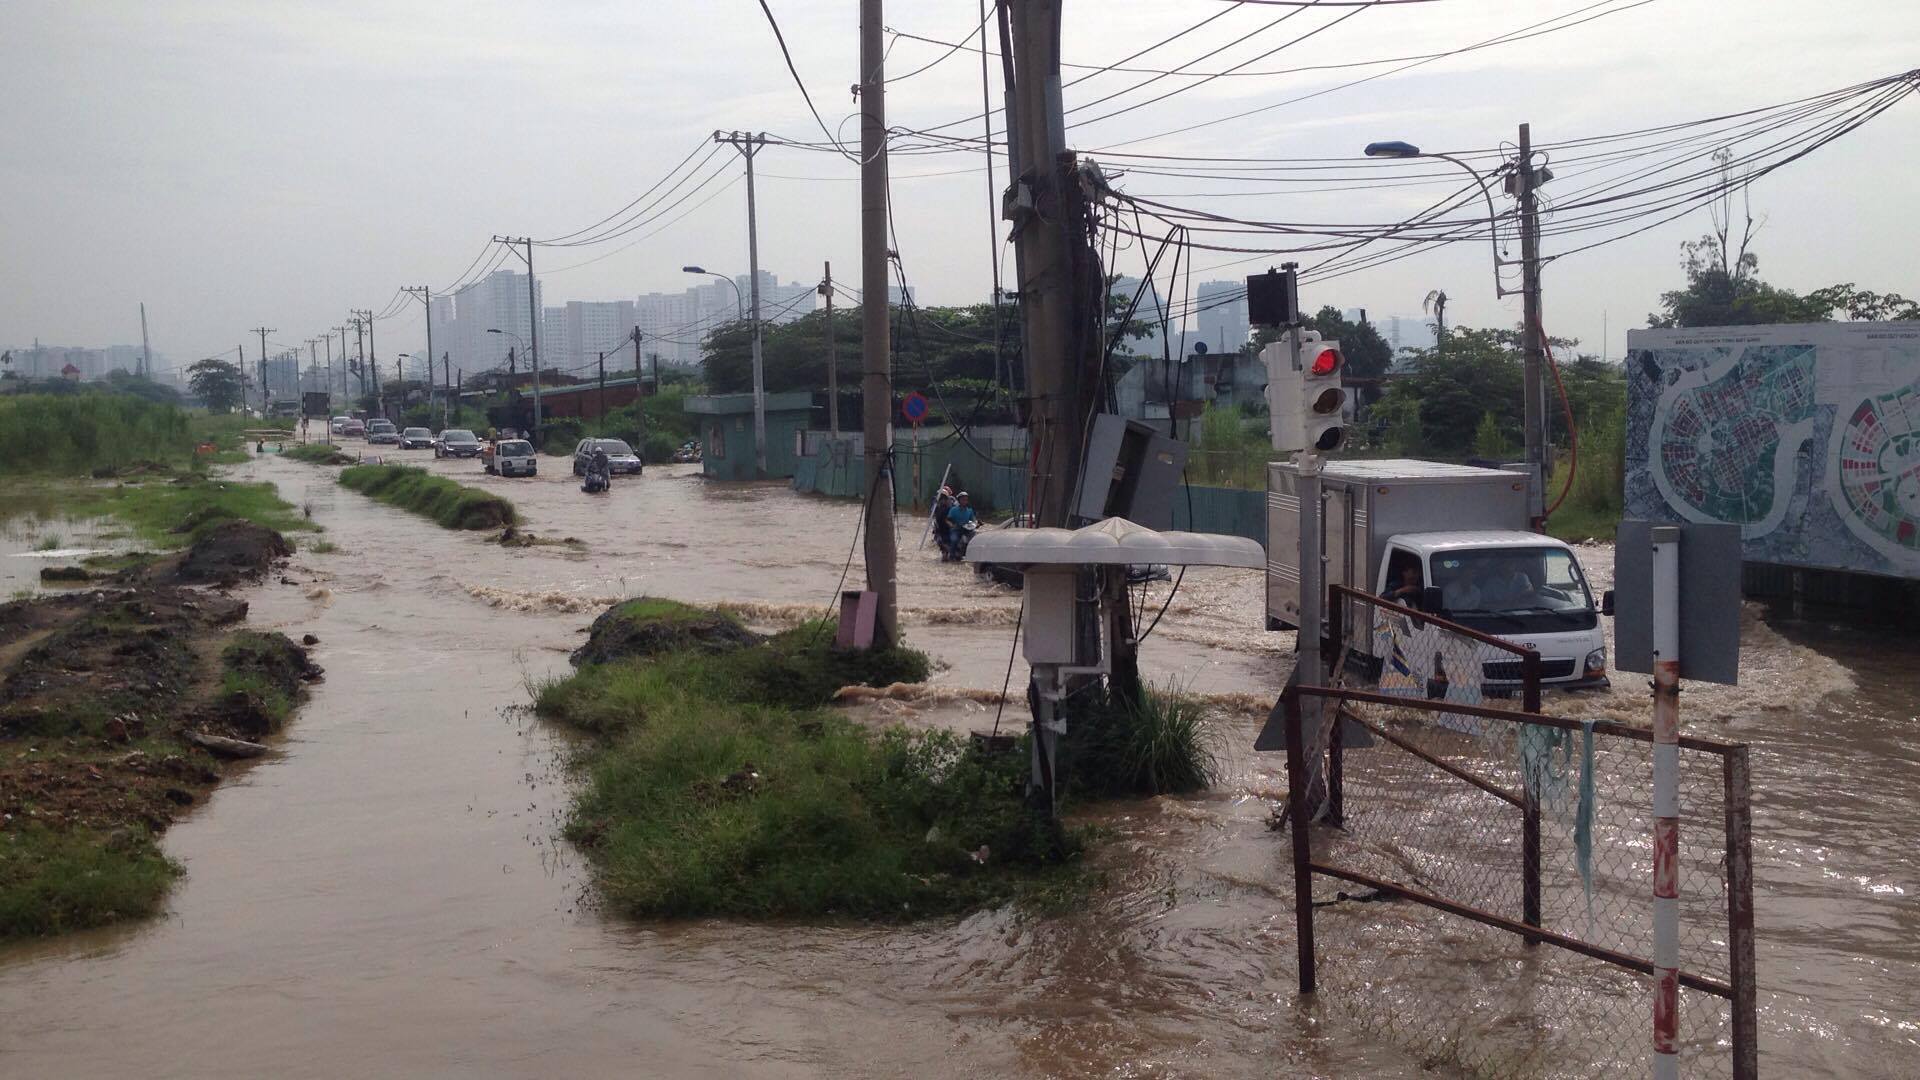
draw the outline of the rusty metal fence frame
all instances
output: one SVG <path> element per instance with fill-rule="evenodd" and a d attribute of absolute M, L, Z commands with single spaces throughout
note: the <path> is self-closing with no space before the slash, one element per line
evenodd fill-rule
<path fill-rule="evenodd" d="M 1645 976 L 1656 975 L 1651 959 L 1544 925 L 1541 910 L 1541 812 L 1532 785 L 1523 783 L 1518 794 L 1422 748 L 1362 713 L 1368 707 L 1411 710 L 1410 715 L 1469 717 L 1482 724 L 1534 725 L 1571 734 L 1585 732 L 1652 746 L 1652 731 L 1608 720 L 1574 720 L 1540 713 L 1539 653 L 1418 611 L 1336 585 L 1329 608 L 1330 638 L 1341 647 L 1329 653 L 1334 683 L 1341 683 L 1347 662 L 1346 632 L 1361 625 L 1354 612 L 1371 608 L 1421 620 L 1482 646 L 1520 657 L 1522 711 L 1472 702 L 1426 699 L 1339 686 L 1290 685 L 1283 700 L 1300 992 L 1316 992 L 1314 876 L 1346 882 L 1520 937 L 1527 946 L 1545 944 Z M 1503 914 L 1359 870 L 1316 856 L 1313 839 L 1317 814 L 1330 827 L 1341 828 L 1355 808 L 1347 804 L 1342 728 L 1350 721 L 1388 745 L 1520 812 L 1522 900 L 1519 913 Z M 1754 971 L 1750 784 L 1747 746 L 1683 734 L 1681 749 L 1718 758 L 1724 820 L 1721 824 L 1726 909 L 1726 979 L 1695 971 L 1679 971 L 1680 987 L 1724 1000 L 1730 1014 L 1731 1076 L 1743 1080 L 1757 1076 L 1757 1018 Z M 1307 731 L 1305 700 L 1321 701 L 1323 716 L 1313 732 Z M 1689 835 L 1700 836 L 1701 825 L 1695 821 Z"/>

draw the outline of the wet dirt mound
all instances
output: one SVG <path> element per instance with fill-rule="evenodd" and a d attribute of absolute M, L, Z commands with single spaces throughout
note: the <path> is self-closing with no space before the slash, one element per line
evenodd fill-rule
<path fill-rule="evenodd" d="M 703 610 L 667 600 L 645 598 L 616 604 L 597 618 L 590 627 L 588 642 L 569 656 L 575 666 L 607 663 L 627 658 L 655 656 L 675 651 L 692 650 L 719 653 L 758 644 L 762 639 L 729 615 Z"/>
<path fill-rule="evenodd" d="M 126 571 L 119 580 L 128 584 L 177 585 L 204 584 L 227 586 L 263 575 L 275 560 L 289 557 L 294 548 L 280 533 L 249 521 L 233 519 L 220 521 L 208 528 L 185 552 L 158 560 L 149 566 Z"/>
<path fill-rule="evenodd" d="M 124 592 L 99 592 L 14 602 L 0 607 L 0 662 L 7 666 L 0 684 L 0 739 L 31 735 L 108 737 L 122 741 L 143 735 L 147 718 L 175 713 L 191 698 L 200 670 L 196 641 L 245 616 L 245 602 L 176 589 L 152 589 Z"/>
<path fill-rule="evenodd" d="M 304 684 L 321 678 L 321 669 L 310 661 L 307 650 L 280 632 L 262 633 L 242 630 L 232 635 L 221 654 L 223 673 L 219 693 L 201 718 L 201 730 L 223 730 L 249 740 L 276 732 L 288 718 Z"/>

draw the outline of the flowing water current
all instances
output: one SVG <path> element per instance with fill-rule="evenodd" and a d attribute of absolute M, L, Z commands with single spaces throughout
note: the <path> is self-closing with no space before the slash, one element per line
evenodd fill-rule
<path fill-rule="evenodd" d="M 751 623 L 772 628 L 824 610 L 843 574 L 857 588 L 856 507 L 768 485 L 709 485 L 691 467 L 659 468 L 591 499 L 564 473 L 502 482 L 461 461 L 431 467 L 512 496 L 535 535 L 585 544 L 508 549 L 339 490 L 328 470 L 267 458 L 240 469 L 309 508 L 338 552 L 297 554 L 288 572 L 247 591 L 253 624 L 321 638 L 314 656 L 328 671 L 273 758 L 236 774 L 164 841 L 188 872 L 156 921 L 0 949 L 0 1076 L 980 1076 L 1420 1076 L 1448 1071 L 1357 1021 L 1354 1002 L 1296 999 L 1288 847 L 1266 820 L 1285 787 L 1283 761 L 1249 748 L 1290 663 L 1291 636 L 1264 633 L 1258 572 L 1191 571 L 1141 655 L 1147 677 L 1208 695 L 1218 704 L 1228 778 L 1208 795 L 1102 807 L 1099 859 L 1111 882 L 1083 912 L 1043 918 L 1005 910 L 901 927 L 635 923 L 596 911 L 579 856 L 554 836 L 568 804 L 567 737 L 526 714 L 527 682 L 562 673 L 587 621 L 610 600 L 643 594 L 731 604 Z M 1913 642 L 1813 625 L 1771 626 L 1751 612 L 1743 632 L 1742 687 L 1690 689 L 1683 708 L 1688 729 L 1753 745 L 1762 1069 L 1780 1076 L 1920 1076 L 1920 689 Z M 901 605 L 908 639 L 937 658 L 932 691 L 854 705 L 875 720 L 990 728 L 1007 670 L 1019 597 L 917 548 L 918 522 L 901 519 Z M 1644 679 L 1617 675 L 1613 692 L 1548 704 L 1553 712 L 1644 718 Z M 0 578 L 11 591 L 32 579 L 34 537 L 16 525 L 0 538 Z M 1323 965 L 1368 947 L 1334 926 L 1320 942 Z M 1019 662 L 1003 726 L 1022 723 Z M 1604 578 L 1611 553 L 1597 546 L 1583 557 Z"/>

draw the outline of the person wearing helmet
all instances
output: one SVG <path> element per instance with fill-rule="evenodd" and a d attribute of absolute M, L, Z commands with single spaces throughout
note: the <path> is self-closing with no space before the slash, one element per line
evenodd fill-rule
<path fill-rule="evenodd" d="M 975 525 L 977 516 L 970 504 L 970 498 L 968 492 L 960 491 L 954 497 L 955 503 L 946 513 L 949 530 L 949 545 L 945 552 L 946 561 L 959 561 L 964 555 L 967 535 Z"/>
<path fill-rule="evenodd" d="M 951 531 L 947 515 L 949 510 L 955 505 L 955 488 L 944 484 L 938 489 L 932 509 L 932 525 L 933 539 L 944 560 L 949 550 L 951 542 Z"/>

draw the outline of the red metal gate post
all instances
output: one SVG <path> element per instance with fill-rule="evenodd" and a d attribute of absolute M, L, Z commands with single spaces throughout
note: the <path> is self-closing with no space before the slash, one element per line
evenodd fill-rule
<path fill-rule="evenodd" d="M 1734 1080 L 1753 1080 L 1757 1075 L 1757 1012 L 1755 966 L 1754 910 L 1752 891 L 1750 779 L 1747 746 L 1731 747 L 1722 757 L 1725 796 L 1729 972 Z"/>
<path fill-rule="evenodd" d="M 1541 873 L 1541 811 L 1535 777 L 1522 776 L 1523 820 L 1523 924 L 1535 927 L 1542 926 Z M 1541 657 L 1537 650 L 1529 649 L 1522 656 L 1523 696 L 1523 711 L 1538 714 L 1541 710 Z M 1527 936 L 1523 940 L 1527 946 L 1539 944 L 1539 937 Z"/>
<path fill-rule="evenodd" d="M 1308 796 L 1308 771 L 1305 756 L 1302 711 L 1299 692 L 1290 689 L 1283 696 L 1285 715 L 1288 792 L 1288 809 L 1291 833 L 1300 993 L 1309 995 L 1315 992 L 1315 952 L 1313 934 L 1312 878 L 1309 821 L 1312 812 Z"/>

